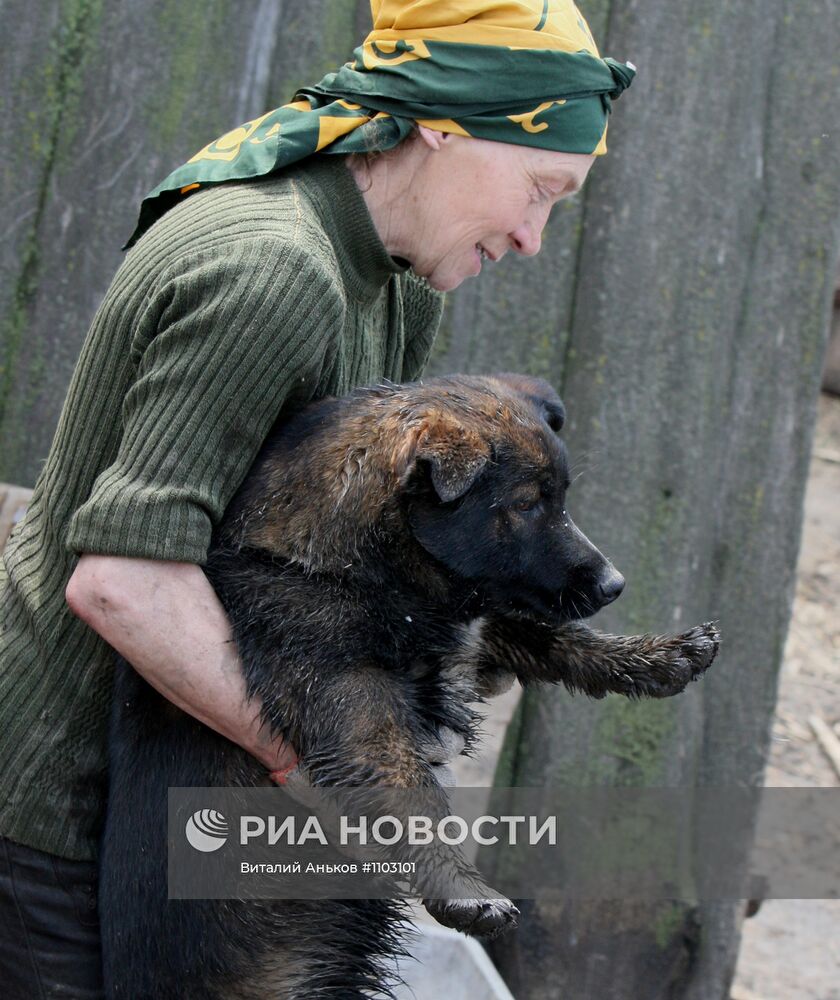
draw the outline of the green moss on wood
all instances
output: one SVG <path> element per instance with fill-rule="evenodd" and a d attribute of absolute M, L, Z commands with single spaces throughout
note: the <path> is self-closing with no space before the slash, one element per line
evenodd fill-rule
<path fill-rule="evenodd" d="M 581 783 L 654 786 L 665 780 L 666 762 L 663 751 L 673 739 L 675 728 L 673 709 L 664 701 L 632 702 L 617 696 L 610 696 L 601 705 L 593 734 L 588 774 L 581 776 Z"/>
<path fill-rule="evenodd" d="M 516 768 L 517 756 L 520 750 L 523 725 L 525 697 L 521 697 L 508 725 L 498 760 L 494 780 L 494 786 L 502 788 L 513 787 L 517 784 L 516 777 Z"/>
<path fill-rule="evenodd" d="M 175 157 L 192 155 L 197 149 L 182 149 L 189 122 L 213 114 L 208 105 L 208 93 L 218 81 L 229 81 L 232 86 L 237 76 L 234 60 L 238 47 L 227 44 L 227 33 L 238 20 L 237 5 L 229 0 L 215 0 L 201 5 L 200 11 L 177 0 L 164 0 L 153 7 L 157 21 L 157 37 L 167 40 L 166 51 L 169 57 L 165 74 L 161 75 L 160 88 L 146 95 L 144 121 L 151 126 L 148 142 L 158 151 L 181 150 Z M 219 129 L 236 126 L 236 121 L 218 124 Z M 207 135 L 203 140 L 209 141 L 215 136 Z"/>
<path fill-rule="evenodd" d="M 11 297 L 10 305 L 6 314 L 0 321 L 0 411 L 0 481 L 19 482 L 18 470 L 24 451 L 27 424 L 21 419 L 11 419 L 10 406 L 15 385 L 18 360 L 21 356 L 28 311 L 28 304 L 34 294 L 38 269 L 38 254 L 37 243 L 34 231 L 29 234 L 23 251 L 21 269 Z"/>
<path fill-rule="evenodd" d="M 688 907 L 684 904 L 672 901 L 663 903 L 655 917 L 652 926 L 654 939 L 658 947 L 663 950 L 667 949 L 676 937 L 682 934 L 689 911 Z"/>
<path fill-rule="evenodd" d="M 35 208 L 23 246 L 17 278 L 14 283 L 7 312 L 0 322 L 0 478 L 21 482 L 19 470 L 24 462 L 27 435 L 25 416 L 30 410 L 37 387 L 45 373 L 45 360 L 42 355 L 27 358 L 26 382 L 22 399 L 19 392 L 13 403 L 14 387 L 21 382 L 20 365 L 31 303 L 38 288 L 40 256 L 38 240 L 41 220 L 45 209 L 48 187 L 60 142 L 72 149 L 72 129 L 67 123 L 67 108 L 79 96 L 81 75 L 91 46 L 95 23 L 101 17 L 102 0 L 62 0 L 59 25 L 50 43 L 37 94 L 38 112 L 27 116 L 33 130 L 29 138 L 30 147 L 42 164 Z M 25 90 L 30 84 L 24 80 L 21 85 Z"/>
<path fill-rule="evenodd" d="M 273 83 L 273 103 L 284 103 L 290 101 L 297 88 L 316 83 L 325 75 L 336 70 L 350 58 L 353 48 L 361 42 L 361 38 L 356 37 L 356 0 L 321 0 L 321 16 L 314 19 L 311 12 L 289 11 L 289 17 L 282 22 L 282 31 L 295 41 L 295 48 L 299 50 L 302 46 L 307 55 L 303 63 L 297 59 L 290 63 L 289 69 L 276 76 Z M 306 29 L 297 19 L 305 19 Z M 317 26 L 314 30 L 310 25 L 316 19 Z"/>
<path fill-rule="evenodd" d="M 322 32 L 319 42 L 318 50 L 326 63 L 324 73 L 334 70 L 350 57 L 353 47 L 363 40 L 355 38 L 356 0 L 327 0 Z"/>
<path fill-rule="evenodd" d="M 51 138 L 51 167 L 58 158 L 78 156 L 90 131 L 90 122 L 81 100 L 84 73 L 88 67 L 91 54 L 96 52 L 103 9 L 102 0 L 63 0 L 61 7 L 61 24 L 53 43 L 56 55 L 55 61 L 58 71 L 52 96 L 54 104 L 51 116 L 56 131 Z"/>

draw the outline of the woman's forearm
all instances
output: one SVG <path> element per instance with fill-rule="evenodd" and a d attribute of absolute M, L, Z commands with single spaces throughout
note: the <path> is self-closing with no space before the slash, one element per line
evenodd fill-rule
<path fill-rule="evenodd" d="M 272 771 L 293 764 L 296 755 L 284 741 L 272 739 L 259 721 L 260 702 L 247 699 L 245 683 L 227 615 L 201 568 L 195 564 L 83 554 L 66 590 L 69 607 L 125 658 L 163 696 L 216 731 L 243 747 Z"/>

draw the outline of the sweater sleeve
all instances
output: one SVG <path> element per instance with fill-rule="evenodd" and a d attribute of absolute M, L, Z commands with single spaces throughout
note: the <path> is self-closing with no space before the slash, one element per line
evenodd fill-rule
<path fill-rule="evenodd" d="M 405 348 L 400 382 L 411 382 L 420 378 L 429 359 L 442 316 L 444 300 L 444 294 L 436 291 L 425 281 L 409 270 L 403 277 L 403 306 L 405 321 Z"/>
<path fill-rule="evenodd" d="M 291 244 L 254 239 L 188 259 L 156 298 L 164 301 L 153 338 L 140 349 L 136 378 L 125 397 L 122 412 L 123 433 L 115 461 L 98 476 L 89 498 L 73 515 L 66 544 L 71 551 L 203 563 L 213 530 L 284 404 L 312 399 L 335 331 L 340 330 L 344 301 L 336 276 Z"/>

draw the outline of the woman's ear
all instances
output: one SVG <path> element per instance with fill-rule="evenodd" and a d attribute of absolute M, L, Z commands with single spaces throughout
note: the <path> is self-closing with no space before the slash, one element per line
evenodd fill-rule
<path fill-rule="evenodd" d="M 429 148 L 436 151 L 440 149 L 446 134 L 418 123 L 417 128 L 421 138 Z"/>

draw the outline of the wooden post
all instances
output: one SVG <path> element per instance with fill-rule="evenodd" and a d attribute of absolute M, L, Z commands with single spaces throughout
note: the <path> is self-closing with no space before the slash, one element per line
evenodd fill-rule
<path fill-rule="evenodd" d="M 33 484 L 49 447 L 72 370 L 92 317 L 122 259 L 120 248 L 133 230 L 141 198 L 165 176 L 213 138 L 239 123 L 291 99 L 295 86 L 313 83 L 346 60 L 360 39 L 356 33 L 364 0 L 316 0 L 295 4 L 269 0 L 207 0 L 199 6 L 165 0 L 48 0 L 36 7 L 21 0 L 10 0 L 0 6 L 0 35 L 3 39 L 1 126 L 7 144 L 0 180 L 0 202 L 8 215 L 0 248 L 0 479 Z"/>
<path fill-rule="evenodd" d="M 666 0 L 609 3 L 603 50 L 636 63 L 640 73 L 615 110 L 608 157 L 595 166 L 579 210 L 580 240 L 552 250 L 557 278 L 492 299 L 493 289 L 472 288 L 469 316 L 453 303 L 454 323 L 439 368 L 464 358 L 473 368 L 524 367 L 542 374 L 559 366 L 576 479 L 568 500 L 571 515 L 627 576 L 626 594 L 595 623 L 612 631 L 672 630 L 718 618 L 724 636 L 720 658 L 703 682 L 671 701 L 632 703 L 612 696 L 597 704 L 550 689 L 528 692 L 508 737 L 498 782 L 520 785 L 748 785 L 761 783 L 780 663 L 791 606 L 805 482 L 834 280 L 840 213 L 840 65 L 840 21 L 830 0 L 673 3 Z M 568 903 L 524 904 L 521 933 L 494 942 L 492 951 L 517 1000 L 724 1000 L 737 958 L 741 906 L 733 904 Z M 557 324 L 545 334 L 547 366 L 533 353 L 540 309 Z"/>
<path fill-rule="evenodd" d="M 638 64 L 639 76 L 615 109 L 608 156 L 596 165 L 584 195 L 558 206 L 537 259 L 507 262 L 451 297 L 433 371 L 518 369 L 549 377 L 565 394 L 577 480 L 569 500 L 573 515 L 629 578 L 626 593 L 600 624 L 622 630 L 663 629 L 717 617 L 725 636 L 720 660 L 703 683 L 672 702 L 632 704 L 612 698 L 594 705 L 553 690 L 528 694 L 508 739 L 501 780 L 524 784 L 752 784 L 761 780 L 780 657 L 789 615 L 814 406 L 825 342 L 840 217 L 839 21 L 832 0 L 695 0 L 580 0 L 603 51 Z M 207 0 L 200 8 L 157 0 L 52 0 L 39 6 L 8 0 L 0 9 L 4 50 L 0 125 L 8 139 L 0 199 L 11 210 L 0 252 L 0 478 L 31 485 L 40 469 L 84 334 L 115 269 L 142 195 L 172 168 L 230 126 L 289 98 L 289 89 L 339 64 L 357 42 L 364 0 L 317 0 L 301 5 L 264 0 Z M 734 906 L 527 906 L 523 934 L 501 941 L 495 955 L 519 1000 L 724 998 L 737 955 L 738 917 Z"/>
<path fill-rule="evenodd" d="M 0 482 L 0 554 L 2 552 L 14 526 L 22 519 L 31 495 L 31 490 Z"/>

